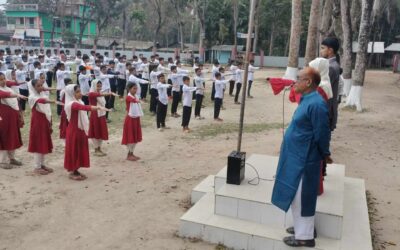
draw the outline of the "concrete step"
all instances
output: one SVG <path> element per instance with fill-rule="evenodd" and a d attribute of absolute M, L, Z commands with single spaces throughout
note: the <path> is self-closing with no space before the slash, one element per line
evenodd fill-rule
<path fill-rule="evenodd" d="M 271 250 L 286 250 L 293 249 L 286 246 L 282 241 L 283 237 L 288 236 L 283 229 L 271 226 L 215 214 L 215 196 L 211 193 L 207 193 L 188 211 L 180 218 L 181 221 L 179 233 L 181 237 L 188 237 L 201 239 L 205 241 L 217 244 L 221 244 L 234 249 Z M 343 236 L 341 240 L 332 239 L 319 236 L 316 240 L 316 247 L 313 249 L 328 250 L 372 250 L 372 245 L 365 192 L 364 180 L 349 178 L 345 178 L 344 220 L 343 224 Z M 326 224 L 325 227 L 330 227 L 330 224 Z"/>
<path fill-rule="evenodd" d="M 191 203 L 194 204 L 199 200 L 207 193 L 214 193 L 214 184 L 215 176 L 213 175 L 209 175 L 195 187 L 192 189 L 191 196 Z"/>
<path fill-rule="evenodd" d="M 234 185 L 226 184 L 223 176 L 226 172 L 221 173 L 221 170 L 216 176 L 216 186 L 219 185 L 215 192 L 215 213 L 219 215 L 228 216 L 280 228 L 285 228 L 293 225 L 292 221 L 291 210 L 286 214 L 271 203 L 271 199 L 274 182 L 274 175 L 278 158 L 261 155 L 253 155 L 246 161 L 256 168 L 261 179 L 258 185 L 253 185 L 248 182 L 255 177 L 255 171 L 246 165 L 246 176 L 241 185 Z M 344 179 L 345 167 L 342 165 L 330 165 L 328 168 L 328 175 L 324 183 L 325 193 L 318 198 L 317 204 L 316 221 L 316 227 L 320 235 L 335 239 L 340 239 L 342 235 L 344 187 Z M 325 227 L 328 223 L 331 227 Z"/>

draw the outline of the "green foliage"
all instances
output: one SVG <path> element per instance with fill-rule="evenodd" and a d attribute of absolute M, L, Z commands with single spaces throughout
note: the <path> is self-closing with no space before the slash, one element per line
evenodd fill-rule
<path fill-rule="evenodd" d="M 77 38 L 75 36 L 74 32 L 73 32 L 69 30 L 65 30 L 62 34 L 62 39 L 65 44 L 75 44 L 77 42 Z"/>
<path fill-rule="evenodd" d="M 135 20 L 139 22 L 140 24 L 144 24 L 146 17 L 145 12 L 142 10 L 135 10 L 131 12 L 130 20 Z"/>

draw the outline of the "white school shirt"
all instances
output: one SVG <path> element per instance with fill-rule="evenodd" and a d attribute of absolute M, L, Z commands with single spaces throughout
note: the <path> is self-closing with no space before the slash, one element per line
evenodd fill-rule
<path fill-rule="evenodd" d="M 157 66 L 157 71 L 162 71 L 164 72 L 167 71 L 171 70 L 165 67 L 160 64 Z"/>
<path fill-rule="evenodd" d="M 138 73 L 140 71 L 140 67 L 142 63 L 142 62 L 137 61 L 133 61 L 132 64 L 133 67 L 135 67 L 135 69 Z"/>
<path fill-rule="evenodd" d="M 29 71 L 29 62 L 22 61 L 21 63 L 23 64 L 23 70 L 27 72 Z"/>
<path fill-rule="evenodd" d="M 158 83 L 158 79 L 157 77 L 163 72 L 156 71 L 152 71 L 150 74 L 150 81 L 151 89 L 155 89 L 159 88 L 157 87 Z"/>
<path fill-rule="evenodd" d="M 248 72 L 248 81 L 254 81 L 254 71 L 259 69 L 259 67 L 254 67 L 256 66 L 249 65 Z"/>
<path fill-rule="evenodd" d="M 236 78 L 236 83 L 242 83 L 243 81 L 243 74 L 244 70 L 240 69 L 236 69 L 236 73 L 235 71 L 236 75 L 235 74 Z"/>
<path fill-rule="evenodd" d="M 109 80 L 110 78 L 114 78 L 115 76 L 116 75 L 112 75 L 100 73 L 99 78 L 96 79 L 99 79 L 101 81 L 102 85 L 102 90 L 100 91 L 105 92 L 107 93 L 110 92 L 111 89 Z"/>
<path fill-rule="evenodd" d="M 168 89 L 170 86 L 169 84 L 165 84 L 160 82 L 157 83 L 158 97 L 159 100 L 162 104 L 167 105 L 168 103 L 167 87 Z"/>
<path fill-rule="evenodd" d="M 139 70 L 142 74 L 142 78 L 148 80 L 149 80 L 149 65 L 148 63 L 144 64 L 146 63 L 142 63 L 139 68 Z"/>
<path fill-rule="evenodd" d="M 223 99 L 223 92 L 225 88 L 225 86 L 228 82 L 228 80 L 215 80 L 215 98 L 218 98 Z"/>
<path fill-rule="evenodd" d="M 184 84 L 183 87 L 183 106 L 190 107 L 192 106 L 192 92 L 196 91 L 198 89 L 195 87 L 191 87 Z"/>
<path fill-rule="evenodd" d="M 79 83 L 82 95 L 88 95 L 88 94 L 90 91 L 90 87 L 89 82 L 91 78 L 91 76 L 89 72 L 87 70 L 86 74 L 79 74 L 78 80 L 79 78 Z"/>
<path fill-rule="evenodd" d="M 63 90 L 65 88 L 65 84 L 64 79 L 69 77 L 72 72 L 73 71 L 68 71 L 64 70 L 66 71 L 57 70 L 56 74 L 57 84 L 57 90 Z"/>
<path fill-rule="evenodd" d="M 170 74 L 169 75 L 169 79 L 171 80 L 172 84 L 172 91 L 176 92 L 180 92 L 180 80 L 178 79 L 183 79 L 181 78 L 185 75 L 177 73 L 172 73 Z"/>
<path fill-rule="evenodd" d="M 149 83 L 149 81 L 148 80 L 144 80 L 139 78 L 134 75 L 130 75 L 128 79 L 129 82 L 132 82 L 138 84 L 142 84 Z"/>
<path fill-rule="evenodd" d="M 38 79 L 40 78 L 40 74 L 43 73 L 44 73 L 44 74 L 47 79 L 46 72 L 50 70 L 44 68 L 38 69 L 40 68 L 35 68 L 34 73 L 34 79 Z"/>
<path fill-rule="evenodd" d="M 204 91 L 203 87 L 204 87 L 203 83 L 205 82 L 205 79 L 200 76 L 197 76 L 197 74 L 194 78 L 194 83 L 195 87 L 200 88 L 202 89 L 196 89 L 196 94 L 204 95 Z"/>
<path fill-rule="evenodd" d="M 80 58 L 76 57 L 75 59 L 76 69 L 76 73 L 79 73 L 79 65 L 80 67 L 83 63 L 83 60 Z"/>
<path fill-rule="evenodd" d="M 100 68 L 99 66 L 94 66 L 93 69 L 94 75 L 96 79 L 99 79 L 101 73 Z"/>
<path fill-rule="evenodd" d="M 183 76 L 188 76 L 189 72 L 188 70 L 180 69 L 182 68 L 177 68 L 177 73 L 181 75 L 182 76 L 178 78 L 179 84 L 181 86 L 185 85 L 183 83 Z"/>
<path fill-rule="evenodd" d="M 168 69 L 170 70 L 172 66 L 177 66 L 173 63 L 168 63 Z"/>
<path fill-rule="evenodd" d="M 1 64 L 0 71 L 3 72 L 4 70 L 4 73 L 7 69 L 7 65 L 5 61 L 6 60 L 1 60 Z"/>
<path fill-rule="evenodd" d="M 116 71 L 120 73 L 118 76 L 119 79 L 126 79 L 126 63 L 118 62 L 116 65 Z"/>
<path fill-rule="evenodd" d="M 28 89 L 26 81 L 27 71 L 21 70 L 19 70 L 19 69 L 15 71 L 16 75 L 16 80 L 19 85 L 19 89 L 24 89 L 24 90 Z M 24 84 L 21 84 L 22 83 Z"/>
<path fill-rule="evenodd" d="M 217 67 L 214 65 L 213 64 L 212 71 L 212 80 L 215 81 L 216 80 L 215 75 L 218 71 L 219 73 L 219 67 Z"/>
<path fill-rule="evenodd" d="M 94 66 L 95 62 L 95 57 L 91 55 L 89 57 L 90 64 L 91 62 Z"/>
<path fill-rule="evenodd" d="M 38 60 L 38 57 L 35 55 L 31 56 L 28 56 L 28 64 L 29 62 L 28 69 L 30 71 L 34 71 L 34 65 L 33 67 L 34 62 Z"/>
<path fill-rule="evenodd" d="M 230 72 L 231 76 L 230 77 L 230 81 L 236 81 L 236 71 L 238 68 L 238 67 L 232 64 L 230 67 Z"/>

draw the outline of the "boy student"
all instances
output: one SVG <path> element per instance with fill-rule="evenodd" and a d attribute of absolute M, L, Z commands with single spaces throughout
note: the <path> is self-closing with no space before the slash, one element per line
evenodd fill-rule
<path fill-rule="evenodd" d="M 232 60 L 231 61 L 230 69 L 229 69 L 232 75 L 230 78 L 229 83 L 229 94 L 232 98 L 234 96 L 233 93 L 236 79 L 235 74 L 236 76 L 237 65 L 236 67 L 235 62 L 236 61 Z"/>
<path fill-rule="evenodd" d="M 29 93 L 27 83 L 27 79 L 29 80 L 28 76 L 28 72 L 24 70 L 24 65 L 21 63 L 17 63 L 17 69 L 15 73 L 16 75 L 16 80 L 19 86 L 19 93 L 24 96 L 28 97 L 29 95 Z M 25 108 L 26 100 L 22 99 L 19 100 L 20 107 L 22 111 L 25 111 Z"/>
<path fill-rule="evenodd" d="M 194 84 L 197 89 L 196 92 L 195 117 L 195 119 L 198 119 L 201 120 L 205 118 L 200 115 L 203 100 L 204 96 L 205 80 L 206 79 L 202 78 L 202 71 L 200 67 L 198 69 L 197 67 L 195 71 Z"/>
<path fill-rule="evenodd" d="M 85 105 L 89 105 L 89 102 L 88 95 L 90 91 L 90 86 L 89 81 L 90 81 L 92 76 L 91 75 L 87 70 L 85 66 L 81 65 L 79 67 L 79 73 L 78 80 L 82 95 L 82 99 L 81 99 L 84 103 Z"/>
<path fill-rule="evenodd" d="M 238 68 L 237 68 L 235 72 L 236 76 L 236 87 L 235 100 L 234 98 L 235 104 L 240 104 L 240 102 L 238 100 L 242 84 L 243 78 L 243 74 L 244 70 L 242 68 L 243 65 L 240 61 L 237 65 Z"/>
<path fill-rule="evenodd" d="M 167 113 L 168 103 L 167 89 L 171 87 L 171 85 L 165 83 L 165 77 L 162 73 L 157 76 L 158 80 L 157 87 L 158 95 L 157 112 L 157 116 L 156 121 L 158 130 L 161 132 L 165 129 L 169 129 L 169 127 L 166 127 L 165 121 Z"/>
<path fill-rule="evenodd" d="M 141 85 L 143 84 L 147 84 L 150 82 L 147 80 L 141 79 L 136 76 L 136 69 L 135 67 L 131 67 L 129 70 L 129 75 L 128 82 L 132 82 L 136 84 L 137 86 L 136 94 L 138 99 L 142 98 L 141 97 L 141 91 L 142 93 Z"/>
<path fill-rule="evenodd" d="M 111 87 L 109 79 L 115 78 L 117 76 L 112 74 L 107 74 L 107 67 L 106 65 L 102 65 L 100 68 L 100 74 L 98 78 L 95 79 L 98 79 L 102 84 L 101 94 L 102 93 L 111 93 Z M 110 109 L 111 108 L 110 99 L 111 95 L 106 95 L 105 98 L 106 103 L 105 105 L 106 109 Z M 106 115 L 106 119 L 107 123 L 110 123 L 111 121 L 109 118 L 109 113 L 107 110 Z"/>
<path fill-rule="evenodd" d="M 177 72 L 177 66 L 171 66 L 171 73 L 169 76 L 170 79 L 172 83 L 172 96 L 171 115 L 172 117 L 177 118 L 181 116 L 177 113 L 177 108 L 179 103 L 180 95 L 180 79 L 183 79 L 181 78 L 187 75 L 185 74 L 181 74 Z"/>
<path fill-rule="evenodd" d="M 190 78 L 187 76 L 183 76 L 183 103 L 182 122 L 183 132 L 190 132 L 189 125 L 192 109 L 192 92 L 197 91 L 195 90 L 203 89 L 203 87 L 191 87 L 189 86 L 190 82 Z"/>
<path fill-rule="evenodd" d="M 228 80 L 222 80 L 221 77 L 221 73 L 217 72 L 215 75 L 215 90 L 214 109 L 214 120 L 222 123 L 223 119 L 219 118 L 219 115 L 222 104 L 223 96 L 223 91 L 225 87 L 225 86 L 228 82 Z"/>
<path fill-rule="evenodd" d="M 143 61 L 142 62 L 139 68 L 139 72 L 141 72 L 141 78 L 144 80 L 149 81 L 149 65 L 147 61 L 147 58 L 143 57 L 141 61 Z M 145 103 L 146 101 L 147 94 L 149 87 L 149 83 L 142 83 L 144 84 L 140 84 L 141 90 L 141 98 Z"/>
<path fill-rule="evenodd" d="M 212 77 L 213 81 L 212 88 L 211 96 L 211 100 L 214 101 L 215 95 L 215 74 L 219 72 L 219 70 L 220 66 L 218 61 L 216 61 L 218 60 L 214 61 L 212 69 Z"/>
<path fill-rule="evenodd" d="M 120 56 L 118 59 L 118 62 L 116 66 L 116 71 L 119 72 L 118 78 L 117 83 L 118 81 L 117 88 L 118 94 L 120 97 L 121 100 L 123 98 L 126 86 L 126 63 L 125 58 L 124 56 Z"/>
<path fill-rule="evenodd" d="M 115 62 L 112 60 L 108 61 L 105 62 L 110 64 L 108 66 L 107 73 L 109 75 L 118 75 L 118 72 L 115 72 Z M 117 93 L 117 80 L 115 77 L 109 79 L 111 92 L 116 93 Z M 111 94 L 109 104 L 110 104 L 110 108 L 114 111 L 115 111 L 114 102 L 115 104 L 115 96 Z"/>
<path fill-rule="evenodd" d="M 157 107 L 158 101 L 157 102 L 158 94 L 157 86 L 158 82 L 158 77 L 162 72 L 157 71 L 157 65 L 155 64 L 150 64 L 149 69 L 150 73 L 149 78 L 150 76 L 150 96 L 151 94 L 150 103 L 150 112 L 154 115 L 156 115 L 157 111 Z"/>
<path fill-rule="evenodd" d="M 255 67 L 254 64 L 254 60 L 250 60 L 250 63 L 248 67 L 249 67 L 248 70 L 248 92 L 247 94 L 248 98 L 253 98 L 250 93 L 253 81 L 254 81 L 254 74 L 255 70 L 261 69 L 259 67 Z"/>

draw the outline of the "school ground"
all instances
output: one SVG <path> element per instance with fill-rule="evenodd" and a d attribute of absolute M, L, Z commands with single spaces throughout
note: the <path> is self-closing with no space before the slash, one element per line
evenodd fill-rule
<path fill-rule="evenodd" d="M 217 173 L 225 165 L 227 155 L 236 148 L 240 106 L 233 104 L 233 98 L 225 95 L 224 104 L 227 109 L 220 112 L 224 123 L 215 123 L 212 118 L 213 107 L 207 95 L 206 107 L 202 112 L 205 120 L 191 120 L 192 134 L 183 134 L 180 125 L 181 119 L 168 117 L 167 123 L 172 129 L 160 132 L 155 129 L 155 118 L 146 113 L 142 121 L 144 141 L 136 147 L 136 152 L 143 160 L 134 163 L 125 161 L 126 149 L 120 145 L 124 115 L 123 102 L 118 102 L 117 111 L 111 115 L 113 122 L 109 124 L 110 140 L 104 144 L 104 150 L 108 153 L 107 157 L 91 157 L 91 168 L 83 171 L 89 178 L 82 182 L 73 182 L 63 168 L 63 148 L 58 136 L 58 118 L 54 118 L 53 130 L 54 152 L 46 158 L 48 166 L 56 169 L 53 174 L 46 176 L 32 176 L 33 156 L 27 152 L 27 134 L 29 130 L 29 113 L 25 116 L 28 124 L 23 130 L 24 147 L 17 151 L 17 157 L 25 163 L 23 167 L 11 170 L 0 169 L 0 250 L 33 249 L 214 249 L 216 246 L 201 242 L 176 237 L 180 217 L 190 205 L 189 196 L 192 188 L 208 175 Z M 346 109 L 340 111 L 338 127 L 334 133 L 331 148 L 333 160 L 347 166 L 346 176 L 364 178 L 369 198 L 372 227 L 375 249 L 400 249 L 400 198 L 400 76 L 387 71 L 368 71 L 363 96 L 365 112 L 359 113 Z M 282 136 L 282 94 L 275 97 L 264 78 L 284 75 L 284 70 L 267 68 L 257 72 L 252 92 L 254 97 L 246 102 L 245 131 L 242 150 L 250 154 L 254 153 L 278 155 Z M 288 102 L 285 97 L 285 123 L 288 123 L 296 106 Z M 148 104 L 143 104 L 144 109 L 148 111 Z M 208 92 L 212 83 L 207 82 Z"/>

